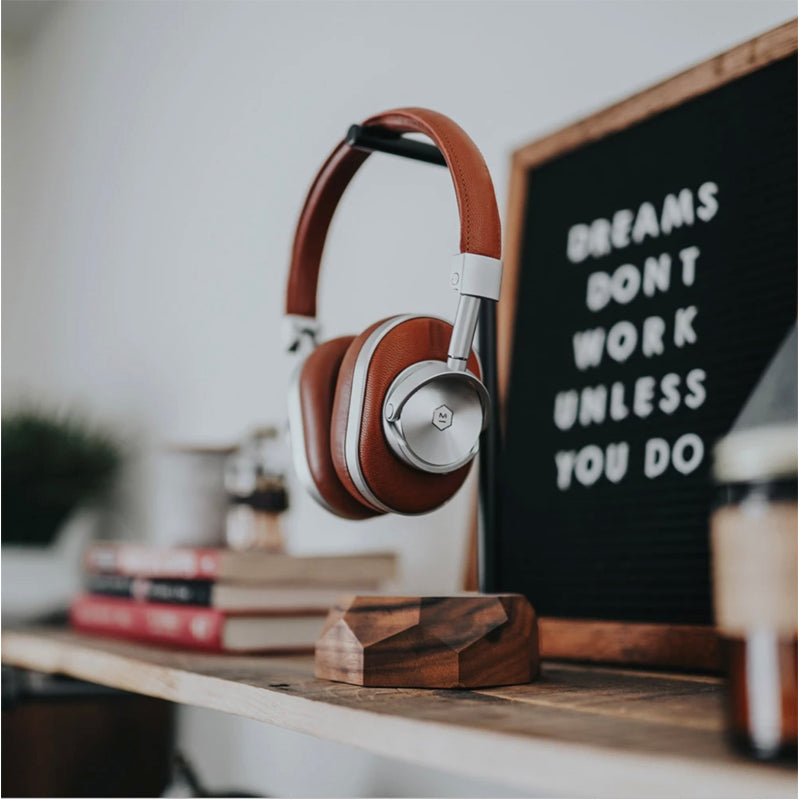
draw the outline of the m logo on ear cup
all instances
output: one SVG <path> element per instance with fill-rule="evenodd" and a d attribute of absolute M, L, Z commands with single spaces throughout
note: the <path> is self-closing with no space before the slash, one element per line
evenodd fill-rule
<path fill-rule="evenodd" d="M 453 412 L 448 406 L 443 404 L 433 410 L 432 424 L 442 432 L 451 426 L 453 422 Z"/>

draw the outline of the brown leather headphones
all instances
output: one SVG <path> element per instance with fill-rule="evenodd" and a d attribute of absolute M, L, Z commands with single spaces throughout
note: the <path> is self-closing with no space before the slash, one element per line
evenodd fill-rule
<path fill-rule="evenodd" d="M 362 125 L 398 134 L 414 132 L 426 135 L 438 146 L 452 175 L 461 222 L 460 250 L 449 280 L 460 296 L 454 323 L 426 316 L 402 315 L 376 322 L 358 336 L 345 336 L 317 345 L 316 295 L 321 258 L 329 225 L 342 193 L 369 153 L 340 141 L 317 174 L 302 209 L 295 236 L 286 296 L 287 348 L 298 352 L 307 339 L 315 346 L 295 373 L 290 394 L 289 421 L 295 467 L 301 480 L 316 500 L 338 516 L 359 520 L 385 513 L 418 514 L 432 510 L 448 500 L 463 484 L 489 416 L 489 397 L 481 382 L 479 362 L 472 348 L 481 298 L 499 299 L 502 272 L 500 222 L 491 176 L 477 147 L 457 124 L 442 114 L 422 108 L 403 108 L 369 117 Z"/>

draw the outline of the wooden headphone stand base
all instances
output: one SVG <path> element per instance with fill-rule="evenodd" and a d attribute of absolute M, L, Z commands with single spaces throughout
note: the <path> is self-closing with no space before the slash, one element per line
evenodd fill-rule
<path fill-rule="evenodd" d="M 368 687 L 441 688 L 470 688 L 528 683 L 538 675 L 539 661 L 537 623 L 534 611 L 524 596 L 515 594 L 457 594 L 459 595 L 393 597 L 360 595 L 343 598 L 330 612 L 324 629 L 316 645 L 316 677 Z"/>

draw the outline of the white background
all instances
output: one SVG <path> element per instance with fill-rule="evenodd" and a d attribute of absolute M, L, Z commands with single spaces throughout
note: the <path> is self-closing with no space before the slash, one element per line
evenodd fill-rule
<path fill-rule="evenodd" d="M 426 105 L 453 116 L 471 135 L 485 154 L 504 211 L 510 152 L 520 145 L 787 20 L 797 12 L 794 2 L 73 2 L 22 4 L 3 0 L 3 408 L 28 399 L 81 408 L 115 425 L 137 447 L 128 473 L 117 534 L 146 535 L 152 524 L 153 454 L 159 442 L 205 443 L 231 441 L 254 423 L 282 420 L 290 362 L 278 345 L 285 273 L 296 216 L 314 172 L 349 124 L 380 110 L 401 105 Z M 319 307 L 327 336 L 358 332 L 378 318 L 400 312 L 451 314 L 455 300 L 447 285 L 448 257 L 458 249 L 456 206 L 445 170 L 376 155 L 355 179 L 328 238 Z M 253 722 L 193 709 L 182 711 L 179 739 L 209 784 L 281 795 L 495 795 L 495 788 L 404 766 Z M 467 490 L 435 515 L 352 524 L 332 519 L 295 491 L 290 531 L 295 551 L 393 547 L 401 552 L 404 584 L 412 591 L 450 591 L 458 586 L 469 514 Z"/>

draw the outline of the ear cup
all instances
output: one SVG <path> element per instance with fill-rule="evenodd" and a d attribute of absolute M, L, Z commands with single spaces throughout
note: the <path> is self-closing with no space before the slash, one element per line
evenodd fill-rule
<path fill-rule="evenodd" d="M 403 463 L 392 451 L 384 435 L 381 417 L 384 398 L 394 378 L 407 367 L 424 360 L 446 361 L 452 326 L 442 320 L 426 317 L 394 317 L 375 324 L 353 340 L 348 347 L 341 364 L 334 398 L 330 446 L 333 464 L 340 481 L 353 497 L 375 509 L 405 514 L 425 513 L 443 504 L 461 487 L 469 471 L 470 463 L 449 474 L 432 474 L 419 471 Z M 468 369 L 480 378 L 479 363 L 473 351 L 468 364 Z"/>
<path fill-rule="evenodd" d="M 338 477 L 331 458 L 330 442 L 331 424 L 334 395 L 339 369 L 346 352 L 355 337 L 347 336 L 322 343 L 311 352 L 302 366 L 298 379 L 297 394 L 300 410 L 302 429 L 302 442 L 295 436 L 294 447 L 304 447 L 306 464 L 316 491 L 325 505 L 341 516 L 352 519 L 364 519 L 381 513 L 362 503 L 344 487 Z"/>

